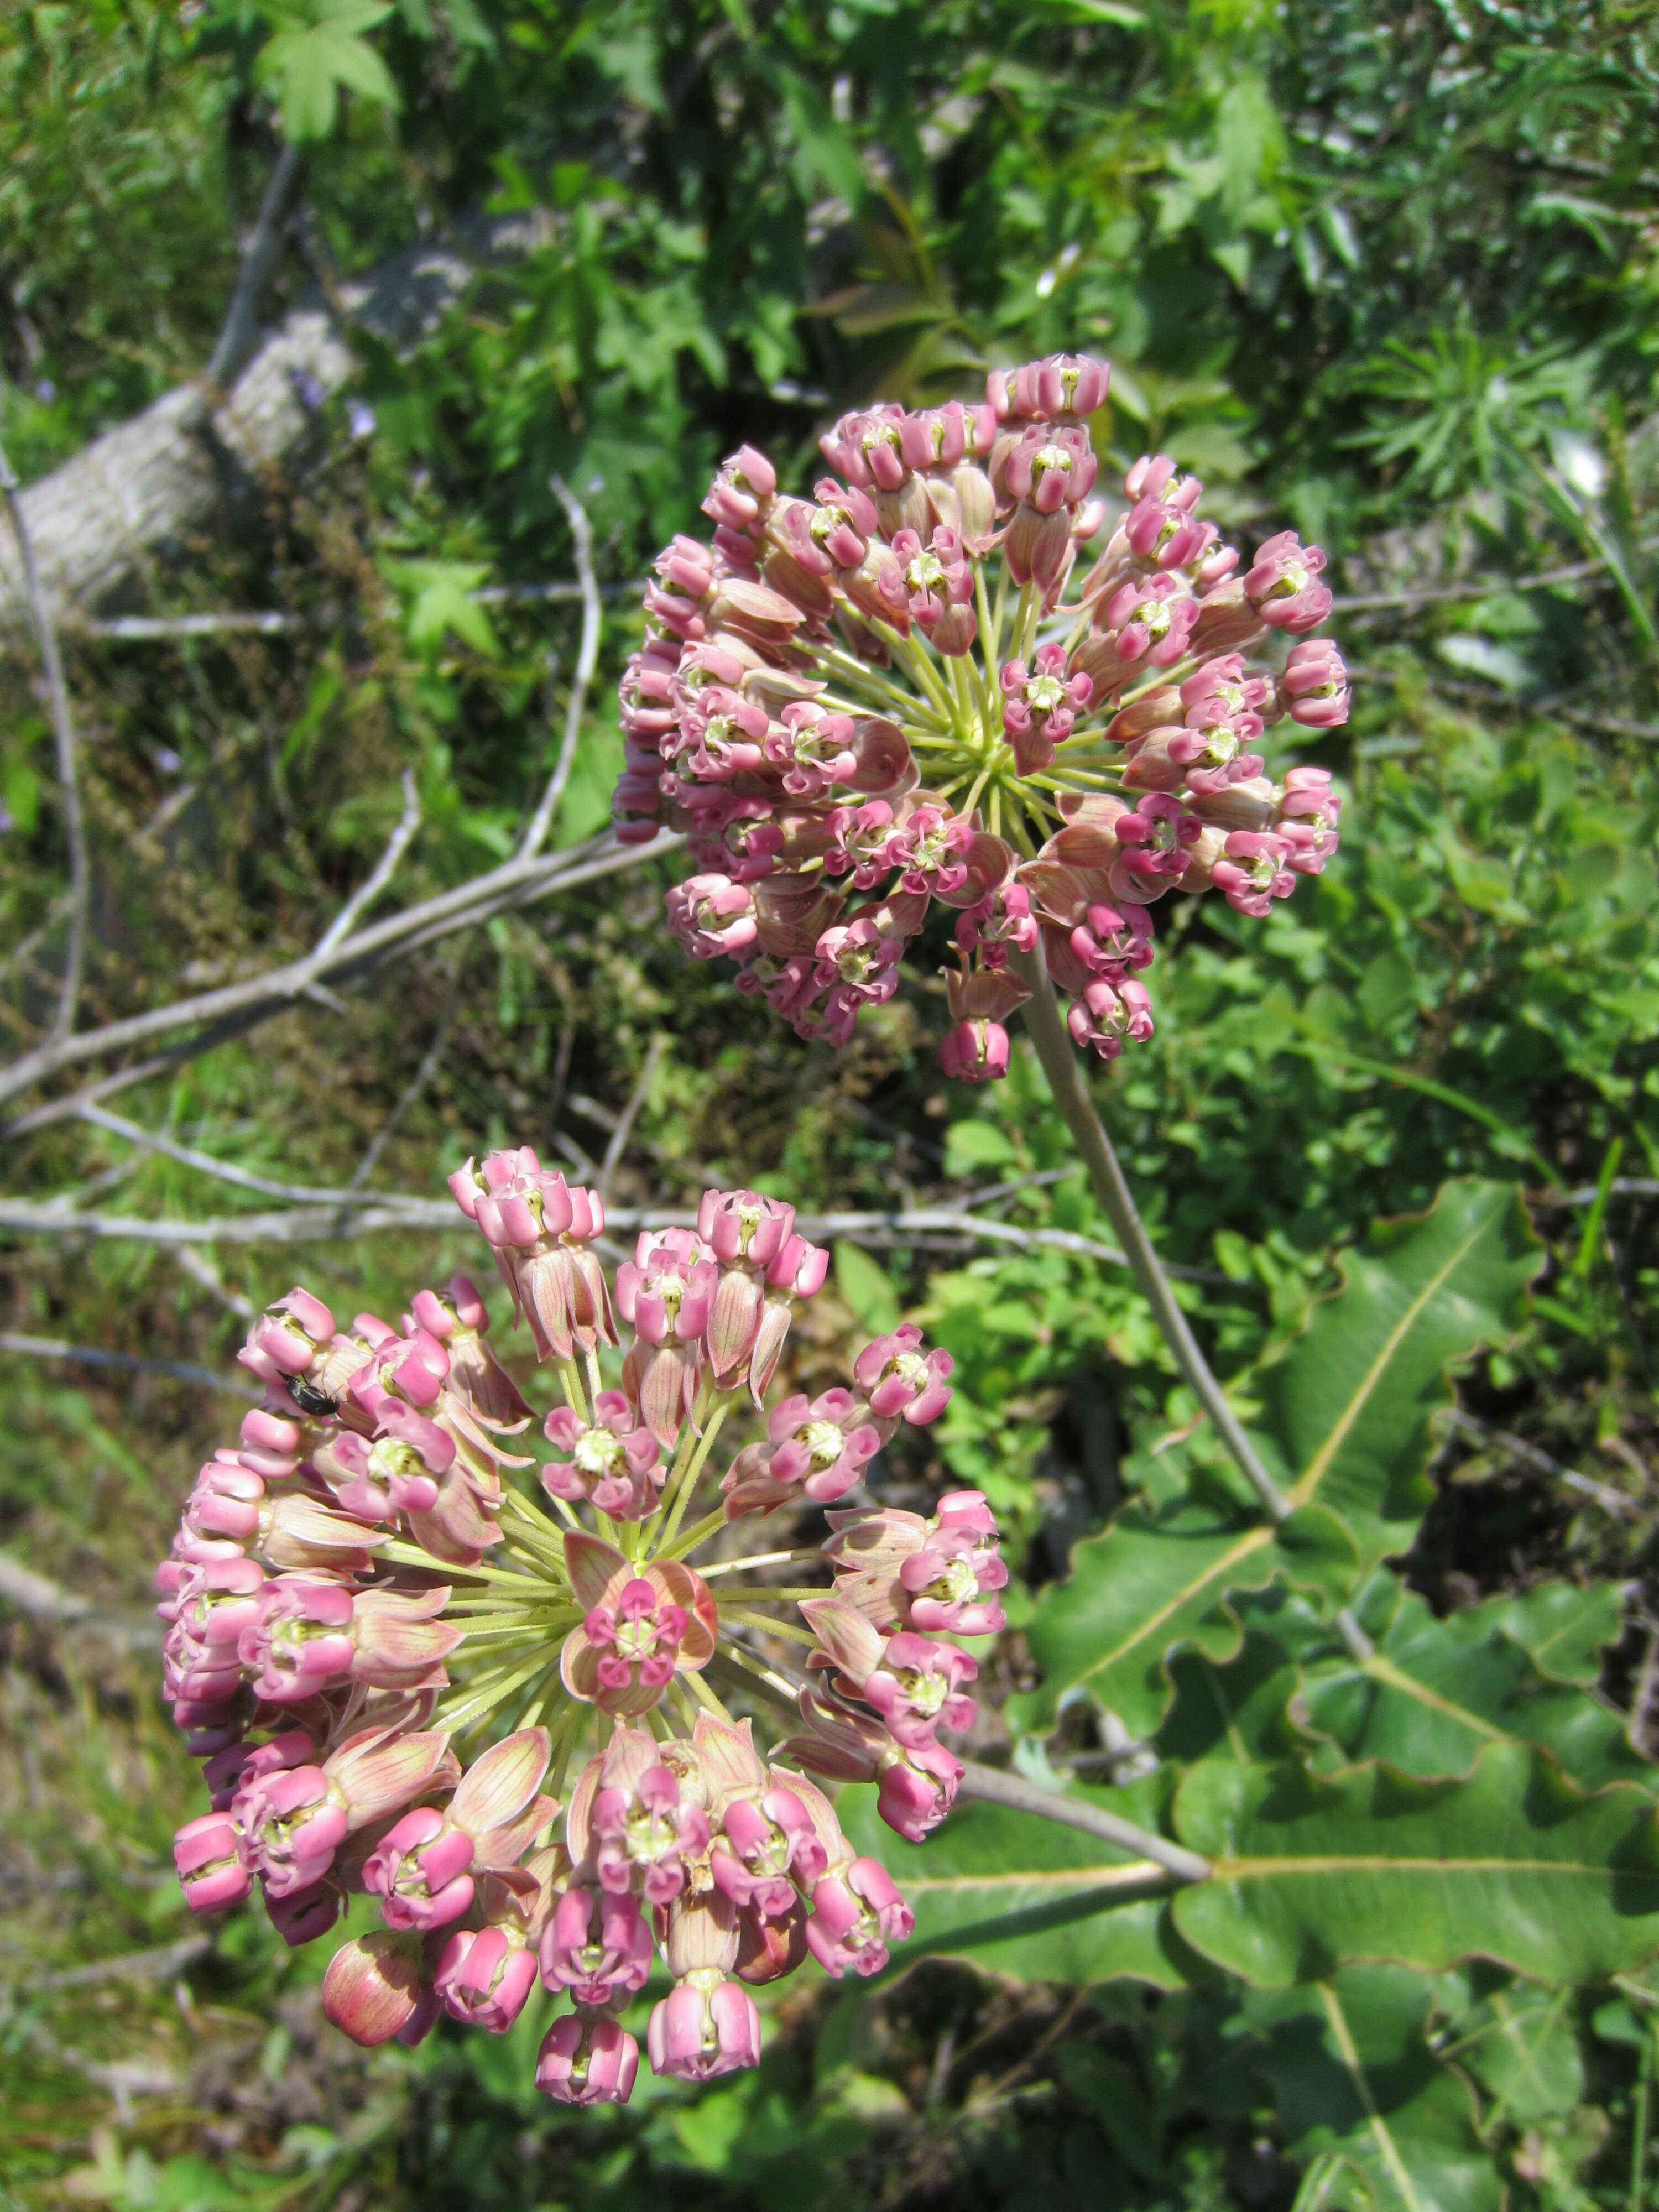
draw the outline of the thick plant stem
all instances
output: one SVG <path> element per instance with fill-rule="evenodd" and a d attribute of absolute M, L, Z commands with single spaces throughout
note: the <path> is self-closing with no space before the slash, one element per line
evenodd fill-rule
<path fill-rule="evenodd" d="M 1294 1510 L 1257 1455 L 1196 1341 L 1141 1220 L 1114 1148 L 1086 1094 L 1075 1048 L 1066 1030 L 1040 945 L 1031 955 L 1013 954 L 1013 963 L 1033 994 L 1024 1008 L 1024 1019 L 1054 1099 L 1077 1146 L 1093 1189 L 1129 1261 L 1129 1264 L 1186 1380 L 1267 1515 L 1277 1526 L 1288 1519 Z M 1336 1617 L 1336 1625 L 1351 1655 L 1362 1662 L 1374 1656 L 1370 1640 L 1346 1607 Z"/>
<path fill-rule="evenodd" d="M 1098 1200 L 1121 1243 L 1139 1285 L 1149 1303 L 1183 1376 L 1273 1521 L 1283 1522 L 1293 1510 L 1256 1455 L 1196 1342 L 1142 1223 L 1115 1151 L 1087 1097 L 1073 1044 L 1067 1033 L 1040 949 L 1030 956 L 1013 956 L 1020 973 L 1033 994 L 1023 1012 L 1056 1103 L 1070 1131 Z"/>
<path fill-rule="evenodd" d="M 1200 1855 L 1092 1804 L 1062 1795 L 1005 1770 L 968 1762 L 959 1785 L 960 1796 L 993 1802 L 1085 1831 L 1153 1863 L 1158 1869 L 1184 1882 L 1201 1882 L 1212 1877 L 1212 1865 Z"/>

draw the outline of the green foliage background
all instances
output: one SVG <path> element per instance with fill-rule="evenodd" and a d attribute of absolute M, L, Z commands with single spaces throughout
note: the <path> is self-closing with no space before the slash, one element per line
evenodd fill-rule
<path fill-rule="evenodd" d="M 1655 1202 L 1659 1194 L 1655 316 L 1659 267 L 1651 21 L 1614 4 L 1113 0 L 85 0 L 0 17 L 0 434 L 27 481 L 203 368 L 282 135 L 307 144 L 309 175 L 269 313 L 483 208 L 536 216 L 537 250 L 490 275 L 407 361 L 361 342 L 355 383 L 321 410 L 305 461 L 142 583 L 143 611 L 272 605 L 305 618 L 289 637 L 127 646 L 68 635 L 96 871 L 87 1023 L 291 956 L 368 871 L 415 772 L 425 818 L 399 890 L 432 893 L 507 852 L 557 740 L 576 630 L 564 607 L 471 599 L 480 586 L 568 577 L 557 469 L 589 505 L 606 581 L 633 580 L 744 435 L 808 484 L 823 418 L 866 398 L 971 391 L 986 365 L 1069 345 L 1113 357 L 1113 450 L 1170 449 L 1246 541 L 1291 523 L 1330 546 L 1360 698 L 1352 727 L 1316 741 L 1348 798 L 1340 860 L 1262 926 L 1207 906 L 1181 921 L 1157 969 L 1159 1032 L 1093 1087 L 1199 1328 L 1303 1510 L 1271 1544 L 1187 1401 L 1127 1275 L 1051 1243 L 991 1251 L 848 1248 L 793 1355 L 803 1386 L 860 1328 L 921 1317 L 960 1363 L 951 1413 L 894 1485 L 981 1484 L 1015 1534 L 1014 1631 L 985 1663 L 1010 1757 L 1240 1868 L 1172 1901 L 1077 1832 L 975 1806 L 915 1855 L 848 1806 L 917 1902 L 917 1942 L 876 1987 L 787 1984 L 760 2069 L 698 2096 L 644 2081 L 628 2114 L 564 2115 L 531 2085 L 540 2023 L 365 2057 L 321 2027 L 311 1955 L 289 1956 L 245 1915 L 191 1957 L 167 1844 L 196 1787 L 155 1699 L 148 1569 L 229 1405 L 192 1385 L 0 1354 L 0 1546 L 93 1605 L 78 1622 L 0 1617 L 0 2203 L 146 2207 L 828 2204 L 1639 2208 L 1651 2171 Z M 465 1153 L 507 1139 L 597 1155 L 656 1053 L 617 1194 L 676 1202 L 734 1176 L 842 1206 L 888 1209 L 1001 1184 L 1010 1225 L 1106 1238 L 1032 1060 L 989 1097 L 949 1090 L 931 1056 L 942 1008 L 917 981 L 837 1060 L 800 1049 L 661 943 L 652 866 L 453 939 L 336 1011 L 308 1006 L 122 1098 L 137 1120 L 267 1175 L 344 1182 L 434 1046 L 372 1181 L 430 1194 Z M 15 1239 L 3 1249 L 9 1332 L 222 1368 L 241 1330 L 213 1289 L 154 1249 Z M 8 639 L 0 668 L 0 1023 L 20 1050 L 50 1021 L 63 838 L 33 658 Z M 7 1188 L 157 1215 L 234 1212 L 236 1194 L 74 1122 L 8 1142 Z M 477 1254 L 454 1234 L 216 1249 L 222 1284 L 260 1304 L 294 1279 L 380 1310 Z M 599 827 L 620 746 L 597 693 L 557 836 Z M 1379 1650 L 1358 1669 L 1329 1625 L 1346 1598 Z M 1468 1245 L 1404 1339 L 1385 1322 Z M 637 618 L 612 600 L 603 665 L 615 673 Z"/>

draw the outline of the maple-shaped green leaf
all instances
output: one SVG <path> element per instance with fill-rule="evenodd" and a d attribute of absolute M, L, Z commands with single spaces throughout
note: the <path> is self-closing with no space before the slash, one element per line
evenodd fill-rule
<path fill-rule="evenodd" d="M 283 0 L 263 11 L 274 21 L 271 33 L 257 54 L 252 71 L 254 85 L 276 92 L 284 137 L 295 144 L 327 138 L 334 128 L 341 89 L 350 90 L 377 104 L 395 109 L 399 105 L 397 88 L 383 60 L 363 35 L 392 13 L 392 0 Z"/>
<path fill-rule="evenodd" d="M 1479 1955 L 1545 1982 L 1586 1981 L 1638 1966 L 1659 1942 L 1659 1839 L 1651 1796 L 1625 1784 L 1591 1796 L 1578 1791 L 1543 1753 L 1513 1742 L 1488 1744 L 1466 1780 L 1418 1781 L 1373 1763 L 1323 1779 L 1290 1762 L 1267 1766 L 1208 1759 L 1188 1773 L 1175 1799 L 1174 1822 L 1182 1841 L 1212 1859 L 1212 1879 L 1176 1893 L 1170 1911 L 1184 1938 L 1218 1965 L 1264 1987 L 1318 1979 L 1342 1963 L 1394 1963 L 1436 1972 Z"/>
<path fill-rule="evenodd" d="M 969 1959 L 977 1968 L 1015 1978 L 1090 1984 L 1124 1976 L 1168 1990 L 1181 1985 L 1192 1958 L 1167 1921 L 1170 1879 L 1143 1861 L 1129 1862 L 1082 1831 L 981 1802 L 959 1802 L 945 1824 L 920 1847 L 905 1844 L 877 1818 L 873 1788 L 842 1790 L 836 1809 L 854 1850 L 885 1863 L 915 1915 L 915 1933 L 892 1954 L 896 1966 L 907 1966 L 921 1953 Z M 1077 1789 L 1077 1795 L 1132 1818 L 1145 1819 L 1151 1807 L 1136 1793 Z"/>
<path fill-rule="evenodd" d="M 1359 1617 L 1376 1647 L 1363 1662 L 1339 1649 L 1304 1667 L 1295 1710 L 1309 1729 L 1326 1740 L 1315 1763 L 1324 1767 L 1377 1757 L 1419 1777 L 1467 1774 L 1486 1744 L 1509 1740 L 1540 1746 L 1581 1785 L 1595 1789 L 1622 1778 L 1656 1787 L 1659 1773 L 1631 1747 L 1621 1717 L 1591 1698 L 1578 1684 L 1549 1679 L 1511 1633 L 1515 1601 L 1501 1600 L 1437 1620 L 1421 1599 L 1391 1576 L 1379 1579 Z M 1565 1589 L 1560 1594 L 1601 1627 L 1607 1617 L 1601 1593 Z M 1584 1640 L 1563 1607 L 1552 1607 L 1559 1650 Z"/>

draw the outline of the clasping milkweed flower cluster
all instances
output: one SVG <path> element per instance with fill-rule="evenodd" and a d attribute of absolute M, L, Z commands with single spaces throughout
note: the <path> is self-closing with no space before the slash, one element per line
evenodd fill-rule
<path fill-rule="evenodd" d="M 888 1826 L 918 1842 L 946 1814 L 963 1769 L 938 1735 L 972 1723 L 975 1660 L 951 1639 L 1002 1626 L 997 1525 L 979 1492 L 946 1494 L 931 1517 L 854 1500 L 863 1473 L 900 1425 L 933 1422 L 949 1402 L 951 1361 L 908 1325 L 861 1349 L 844 1386 L 763 1407 L 797 1309 L 823 1284 L 827 1255 L 797 1233 L 793 1206 L 744 1189 L 705 1194 L 695 1228 L 645 1231 L 611 1281 L 600 1259 L 604 1205 L 521 1149 L 494 1152 L 450 1179 L 460 1208 L 479 1229 L 562 1399 L 541 1421 L 489 1346 L 486 1309 L 465 1276 L 416 1294 L 398 1329 L 365 1312 L 343 1328 L 319 1297 L 296 1288 L 256 1322 L 240 1358 L 266 1386 L 265 1401 L 201 1470 L 159 1574 L 167 1696 L 204 1767 L 212 1808 L 178 1832 L 175 1863 L 191 1906 L 213 1911 L 259 1892 L 273 1923 L 293 1945 L 327 1935 L 355 1893 L 375 1899 L 384 1925 L 337 1951 L 322 1986 L 328 2016 L 361 2044 L 418 2040 L 441 2013 L 502 2033 L 538 1982 L 571 2002 L 540 2046 L 538 2081 L 574 2104 L 626 2100 L 639 2057 L 621 2019 L 660 1954 L 673 1986 L 649 2015 L 648 2057 L 656 2073 L 697 2080 L 756 2062 L 760 2026 L 750 1991 L 815 1957 L 831 1976 L 877 1972 L 913 1919 L 884 1866 L 850 1848 L 818 1778 L 874 1782 Z M 826 1542 L 791 1546 L 787 1516 L 829 1507 Z M 714 1454 L 746 1418 L 759 1427 L 715 1476 Z M 749 1557 L 732 1555 L 732 1523 L 767 1528 Z"/>
<path fill-rule="evenodd" d="M 1088 419 L 1108 398 L 1109 365 L 1064 355 L 989 375 L 985 403 L 908 412 L 891 403 L 846 416 L 819 441 L 830 470 L 808 500 L 781 495 L 772 464 L 749 445 L 724 462 L 703 504 L 713 542 L 678 537 L 660 556 L 645 599 L 646 636 L 619 689 L 627 757 L 612 804 L 619 838 L 648 842 L 664 823 L 685 835 L 693 872 L 668 895 L 670 929 L 690 957 L 735 959 L 738 989 L 759 995 L 804 1038 L 844 1045 L 864 1008 L 889 1000 L 934 900 L 956 913 L 945 1070 L 971 1082 L 1006 1073 L 1006 1018 L 1028 994 L 1008 955 L 1042 948 L 1074 1041 L 1109 1060 L 1153 1027 L 1144 974 L 1154 957 L 1153 904 L 1168 892 L 1218 890 L 1237 911 L 1261 917 L 1336 850 L 1339 803 L 1325 769 L 1292 765 L 1274 781 L 1256 744 L 1274 721 L 1321 731 L 1346 720 L 1349 686 L 1340 653 L 1310 636 L 1331 609 L 1322 554 L 1285 531 L 1267 540 L 1247 568 L 1196 511 L 1202 487 L 1164 455 L 1137 460 L 1115 504 L 1097 496 Z M 1249 656 L 1275 638 L 1294 642 L 1259 665 Z"/>

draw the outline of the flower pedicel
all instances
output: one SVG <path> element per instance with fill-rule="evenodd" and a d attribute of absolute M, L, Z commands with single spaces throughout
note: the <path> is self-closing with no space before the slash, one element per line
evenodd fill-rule
<path fill-rule="evenodd" d="M 1152 908 L 1169 892 L 1218 890 L 1237 911 L 1260 918 L 1335 852 L 1340 802 L 1325 769 L 1294 765 L 1273 778 L 1258 748 L 1270 723 L 1322 731 L 1347 719 L 1349 684 L 1337 648 L 1310 636 L 1331 608 L 1322 552 L 1281 532 L 1246 567 L 1196 511 L 1201 487 L 1164 455 L 1137 461 L 1112 506 L 1098 495 L 1087 418 L 1107 400 L 1109 366 L 1065 355 L 989 375 L 985 402 L 909 413 L 893 404 L 846 416 L 819 442 L 830 470 L 807 500 L 781 495 L 767 457 L 746 445 L 724 463 L 702 507 L 714 526 L 709 545 L 679 536 L 661 556 L 645 599 L 646 635 L 619 687 L 626 760 L 612 802 L 619 838 L 648 842 L 664 823 L 684 834 L 692 872 L 667 895 L 669 927 L 691 958 L 735 960 L 739 990 L 760 996 L 805 1039 L 845 1044 L 864 1008 L 888 1000 L 933 901 L 955 912 L 945 1072 L 968 1082 L 1000 1079 L 1009 1065 L 1005 1019 L 1028 994 L 1008 955 L 1042 950 L 1076 1042 L 1109 1060 L 1153 1028 L 1144 974 L 1155 956 Z M 1279 637 L 1290 649 L 1259 664 L 1249 656 Z"/>
<path fill-rule="evenodd" d="M 876 1782 L 882 1818 L 918 1842 L 948 1813 L 963 1768 L 937 1734 L 972 1722 L 975 1662 L 949 1638 L 1001 1627 L 997 1527 L 980 1492 L 947 1494 L 932 1517 L 850 1501 L 872 1457 L 900 1425 L 935 1420 L 950 1398 L 951 1359 L 906 1327 L 859 1352 L 846 1387 L 785 1400 L 714 1480 L 714 1448 L 761 1406 L 799 1304 L 823 1285 L 827 1255 L 796 1233 L 793 1206 L 744 1190 L 707 1193 L 696 1230 L 645 1233 L 611 1285 L 595 1251 L 604 1206 L 523 1150 L 495 1152 L 451 1178 L 459 1205 L 480 1229 L 563 1399 L 542 1421 L 549 1457 L 526 1449 L 535 1413 L 489 1346 L 484 1305 L 465 1276 L 415 1296 L 398 1330 L 365 1313 L 342 1328 L 321 1299 L 296 1289 L 256 1322 L 241 1357 L 267 1395 L 200 1474 L 160 1571 L 166 1693 L 204 1768 L 211 1808 L 178 1832 L 176 1867 L 191 1906 L 215 1911 L 258 1892 L 289 1943 L 327 1936 L 355 1893 L 376 1899 L 383 1926 L 338 1949 L 323 1981 L 328 2016 L 362 2045 L 418 2040 L 442 2012 L 497 2034 L 512 2027 L 538 1981 L 570 2002 L 542 2044 L 537 2080 L 556 2099 L 580 2105 L 628 2098 L 640 2057 L 620 2018 L 660 1955 L 674 1985 L 649 2018 L 653 2070 L 697 2081 L 757 2061 L 760 2024 L 750 1990 L 815 1957 L 831 1976 L 877 1972 L 913 1921 L 885 1868 L 854 1852 L 814 1776 Z M 833 1534 L 821 1547 L 792 1547 L 775 1516 L 827 1504 Z M 766 1527 L 750 1558 L 706 1553 L 738 1522 Z M 620 1387 L 604 1387 L 605 1353 L 619 1352 Z"/>

